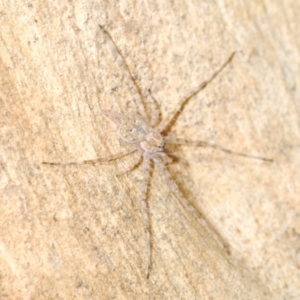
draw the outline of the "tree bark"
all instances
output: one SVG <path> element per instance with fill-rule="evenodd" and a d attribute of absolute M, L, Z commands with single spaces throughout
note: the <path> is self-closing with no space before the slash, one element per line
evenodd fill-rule
<path fill-rule="evenodd" d="M 62 1 L 4 1 L 0 5 L 0 82 L 0 200 L 0 296 L 5 299 L 300 299 L 299 248 L 300 140 L 299 123 L 300 73 L 299 24 L 300 6 L 298 1 L 149 1 Z M 98 24 L 105 27 L 117 44 L 143 95 L 150 89 L 164 118 L 186 94 L 205 80 L 235 51 L 234 59 L 207 87 L 189 100 L 169 133 L 190 140 L 202 140 L 234 151 L 274 159 L 270 162 L 223 153 L 209 148 L 181 146 L 170 148 L 170 153 L 179 158 L 167 167 L 187 200 L 195 206 L 201 216 L 200 223 L 182 207 L 167 183 L 163 174 L 154 166 L 148 198 L 151 223 L 152 262 L 150 277 L 146 278 L 146 244 L 140 207 L 142 179 L 146 176 L 140 168 L 121 176 L 115 176 L 134 162 L 133 155 L 113 163 L 61 166 L 41 165 L 43 161 L 54 162 L 80 161 L 114 154 L 124 148 L 115 129 L 101 114 L 101 110 L 109 109 L 129 115 L 134 114 L 136 93 L 126 69 Z"/>

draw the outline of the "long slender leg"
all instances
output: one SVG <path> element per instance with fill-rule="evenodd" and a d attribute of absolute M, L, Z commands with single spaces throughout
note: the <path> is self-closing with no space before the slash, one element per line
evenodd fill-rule
<path fill-rule="evenodd" d="M 200 217 L 198 212 L 185 198 L 179 189 L 177 185 L 171 176 L 166 166 L 163 162 L 158 161 L 156 162 L 161 171 L 161 173 L 165 178 L 169 186 L 171 191 L 178 199 L 184 208 L 192 214 L 196 219 L 197 220 L 199 220 L 199 216 Z"/>
<path fill-rule="evenodd" d="M 199 213 L 191 203 L 187 200 L 185 198 L 179 189 L 177 185 L 171 176 L 166 166 L 163 162 L 158 161 L 157 164 L 166 180 L 169 186 L 171 191 L 176 197 L 180 202 L 183 207 L 188 211 L 190 212 L 197 222 L 198 222 L 211 233 L 215 241 L 219 244 L 221 248 L 226 248 L 226 247 L 220 237 L 212 226 L 202 218 L 201 217 Z"/>
<path fill-rule="evenodd" d="M 104 158 L 100 158 L 92 160 L 88 160 L 73 162 L 42 162 L 42 164 L 55 165 L 76 165 L 89 164 L 105 162 L 109 161 L 116 160 L 123 157 L 135 152 L 138 149 L 134 149 L 129 151 L 128 150 L 112 155 L 108 156 Z"/>
<path fill-rule="evenodd" d="M 152 104 L 150 108 L 150 126 L 155 127 L 155 125 L 158 121 L 160 113 L 158 106 L 158 104 L 156 100 L 153 96 L 150 89 L 149 89 L 147 94 L 146 95 L 147 100 L 150 100 L 151 104 Z"/>
<path fill-rule="evenodd" d="M 146 273 L 146 277 L 149 278 L 150 271 L 151 265 L 151 243 L 150 228 L 149 213 L 147 203 L 148 188 L 150 173 L 150 159 L 149 157 L 144 155 L 143 158 L 143 164 L 142 164 L 144 176 L 144 180 L 142 188 L 141 204 L 141 208 L 144 227 L 145 234 L 146 250 L 146 260 L 147 266 Z"/>
<path fill-rule="evenodd" d="M 102 115 L 106 118 L 111 122 L 113 122 L 116 126 L 120 126 L 121 121 L 124 116 L 123 114 L 110 110 L 106 109 L 102 109 L 104 110 L 101 110 Z"/>
<path fill-rule="evenodd" d="M 117 175 L 116 173 L 117 176 L 121 176 L 127 173 L 132 171 L 138 167 L 140 165 L 142 157 L 143 157 L 140 151 L 139 154 L 139 155 L 134 163 L 135 164 L 130 165 L 129 168 L 127 168 L 121 172 L 120 171 Z"/>
<path fill-rule="evenodd" d="M 193 146 L 197 146 L 211 148 L 215 150 L 220 151 L 237 156 L 240 156 L 254 159 L 261 160 L 268 162 L 273 162 L 273 159 L 263 157 L 254 155 L 250 155 L 243 153 L 237 152 L 224 148 L 220 146 L 208 143 L 204 141 L 192 141 L 184 139 L 181 139 L 169 136 L 165 136 L 165 142 L 167 143 L 181 145 Z"/>
<path fill-rule="evenodd" d="M 174 121 L 183 108 L 187 101 L 199 92 L 209 84 L 225 67 L 232 60 L 235 53 L 234 51 L 230 56 L 222 65 L 218 70 L 214 72 L 212 76 L 210 78 L 203 82 L 186 96 L 180 100 L 170 114 L 163 120 L 161 122 L 157 127 L 158 131 L 160 132 L 164 131 L 167 127 L 171 126 Z"/>
<path fill-rule="evenodd" d="M 143 96 L 142 92 L 135 79 L 131 72 L 129 67 L 122 53 L 117 45 L 109 32 L 101 25 L 99 25 L 99 26 L 104 33 L 108 36 L 118 55 L 118 60 L 119 64 L 122 64 L 127 73 L 129 80 L 130 87 L 135 89 L 136 93 L 133 96 L 139 112 L 143 117 L 144 119 L 148 121 L 148 119 L 145 108 L 144 104 L 141 99 Z"/>

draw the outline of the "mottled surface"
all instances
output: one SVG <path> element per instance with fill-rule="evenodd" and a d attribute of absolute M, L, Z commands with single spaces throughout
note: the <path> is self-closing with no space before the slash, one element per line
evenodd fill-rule
<path fill-rule="evenodd" d="M 298 1 L 206 1 L 119 1 L 108 5 L 106 1 L 65 1 L 54 3 L 47 1 L 3 1 L 0 5 L 0 292 L 1 299 L 249 299 L 300 299 L 300 227 L 299 218 L 300 138 L 299 125 L 300 73 L 299 24 L 300 6 Z M 145 278 L 146 263 L 143 224 L 139 201 L 143 175 L 140 169 L 118 179 L 114 175 L 129 166 L 135 157 L 128 157 L 118 164 L 67 166 L 40 165 L 42 161 L 69 161 L 91 159 L 118 152 L 122 147 L 112 127 L 100 113 L 102 108 L 134 115 L 133 91 L 125 72 L 97 24 L 104 25 L 116 41 L 143 93 L 150 88 L 160 107 L 163 118 L 175 106 L 177 101 L 209 76 L 235 50 L 236 54 L 230 65 L 203 91 L 188 102 L 171 131 L 181 137 L 207 141 L 240 152 L 273 158 L 275 162 L 269 163 L 231 155 L 208 149 L 183 146 L 172 148 L 172 154 L 180 158 L 168 168 L 186 197 L 204 217 L 203 227 L 182 207 L 167 185 L 163 174 L 154 169 L 148 200 L 151 214 L 153 265 L 149 280 Z"/>

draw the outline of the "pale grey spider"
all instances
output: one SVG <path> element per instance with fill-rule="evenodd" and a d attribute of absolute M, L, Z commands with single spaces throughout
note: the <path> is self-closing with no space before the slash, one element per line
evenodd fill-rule
<path fill-rule="evenodd" d="M 139 112 L 135 115 L 129 115 L 109 110 L 102 110 L 103 115 L 117 126 L 119 138 L 128 145 L 127 149 L 121 152 L 102 158 L 77 162 L 43 162 L 43 164 L 56 165 L 73 165 L 112 161 L 122 158 L 135 152 L 139 152 L 139 160 L 134 166 L 122 172 L 124 174 L 133 169 L 141 162 L 144 175 L 141 199 L 141 208 L 146 240 L 147 258 L 146 276 L 148 278 L 152 262 L 149 216 L 146 205 L 151 161 L 159 168 L 164 175 L 171 191 L 180 201 L 182 205 L 198 219 L 199 215 L 195 208 L 187 201 L 172 178 L 166 166 L 171 159 L 165 151 L 166 144 L 188 145 L 195 146 L 208 147 L 225 152 L 241 156 L 249 157 L 266 161 L 272 161 L 271 159 L 239 153 L 211 144 L 201 141 L 189 141 L 185 139 L 179 139 L 165 134 L 168 128 L 169 129 L 187 101 L 200 91 L 217 76 L 234 57 L 233 52 L 218 70 L 213 73 L 210 77 L 193 90 L 185 97 L 180 100 L 170 114 L 156 125 L 157 117 L 157 113 L 152 117 L 148 118 L 144 104 L 142 101 L 143 95 L 130 70 L 123 55 L 110 34 L 106 29 L 99 25 L 102 30 L 108 37 L 118 54 L 120 61 L 124 66 L 133 85 L 137 92 L 134 98 Z M 151 97 L 151 101 L 155 101 L 149 92 L 148 97 Z"/>

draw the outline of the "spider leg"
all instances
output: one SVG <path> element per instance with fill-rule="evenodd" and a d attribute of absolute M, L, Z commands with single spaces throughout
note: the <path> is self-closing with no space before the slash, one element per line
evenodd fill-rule
<path fill-rule="evenodd" d="M 165 178 L 169 187 L 171 191 L 176 197 L 180 202 L 183 207 L 192 214 L 195 219 L 199 221 L 200 217 L 199 213 L 198 212 L 194 207 L 193 205 L 189 203 L 189 201 L 185 199 L 185 198 L 179 189 L 177 185 L 171 176 L 166 166 L 163 162 L 159 161 L 156 161 L 156 162 L 158 166 L 161 170 L 161 172 Z"/>
<path fill-rule="evenodd" d="M 213 226 L 203 218 L 202 218 L 200 214 L 196 209 L 183 195 L 179 189 L 176 183 L 173 179 L 164 163 L 158 160 L 157 164 L 158 166 L 161 170 L 161 172 L 164 176 L 171 191 L 179 201 L 182 206 L 188 211 L 189 211 L 196 221 L 200 223 L 202 227 L 207 229 L 212 235 L 214 239 L 219 245 L 222 248 L 226 249 L 226 246 L 219 235 L 218 234 Z"/>
<path fill-rule="evenodd" d="M 147 94 L 146 95 L 147 101 L 149 98 L 149 101 L 152 105 L 150 109 L 150 125 L 151 127 L 155 127 L 155 123 L 156 125 L 159 119 L 160 113 L 158 106 L 157 100 L 153 97 L 151 90 L 152 89 L 149 89 Z"/>
<path fill-rule="evenodd" d="M 109 39 L 114 48 L 113 51 L 115 53 L 117 52 L 118 56 L 117 61 L 119 65 L 123 65 L 124 69 L 126 70 L 126 74 L 127 76 L 130 80 L 128 81 L 131 89 L 133 89 L 137 92 L 132 95 L 132 96 L 137 106 L 139 112 L 143 117 L 144 119 L 148 121 L 148 119 L 143 101 L 142 100 L 143 95 L 141 90 L 136 80 L 132 74 L 128 65 L 120 49 L 115 42 L 111 35 L 103 26 L 99 24 L 100 29 L 102 30 Z"/>
<path fill-rule="evenodd" d="M 130 166 L 130 167 L 126 169 L 121 172 L 117 173 L 116 176 L 121 176 L 127 173 L 132 171 L 138 167 L 141 163 L 142 157 L 143 157 L 141 152 L 139 152 L 139 156 L 138 157 L 134 163 L 134 164 Z"/>
<path fill-rule="evenodd" d="M 234 51 L 229 57 L 222 65 L 218 70 L 213 73 L 211 77 L 203 82 L 197 87 L 193 90 L 187 95 L 179 101 L 175 107 L 167 117 L 163 120 L 160 123 L 156 128 L 161 132 L 165 130 L 172 125 L 183 108 L 187 101 L 199 92 L 209 84 L 231 61 L 232 60 L 235 53 Z"/>
<path fill-rule="evenodd" d="M 150 278 L 149 277 L 151 266 L 151 246 L 150 225 L 149 214 L 147 202 L 148 189 L 150 173 L 150 161 L 151 163 L 149 156 L 143 155 L 143 161 L 142 166 L 144 175 L 144 179 L 142 188 L 141 207 L 143 221 L 145 234 L 146 250 L 146 261 L 147 265 L 146 274 L 146 278 Z"/>
<path fill-rule="evenodd" d="M 113 122 L 116 126 L 120 125 L 121 121 L 123 117 L 124 116 L 120 113 L 118 113 L 114 111 L 106 109 L 102 109 L 104 110 L 101 110 L 102 115 L 111 122 Z"/>
<path fill-rule="evenodd" d="M 42 162 L 42 164 L 55 165 L 78 165 L 87 164 L 100 163 L 109 161 L 116 160 L 123 157 L 135 152 L 138 149 L 134 149 L 129 151 L 128 150 L 111 155 L 104 158 L 99 158 L 91 160 L 87 160 L 74 162 Z"/>
<path fill-rule="evenodd" d="M 240 156 L 255 159 L 264 161 L 269 162 L 273 162 L 273 159 L 258 156 L 254 155 L 250 155 L 243 153 L 230 150 L 217 145 L 211 144 L 204 141 L 192 141 L 184 139 L 181 139 L 169 136 L 165 136 L 165 142 L 167 143 L 181 145 L 194 146 L 198 146 L 202 147 L 211 148 L 215 150 L 220 151 L 237 156 Z"/>

